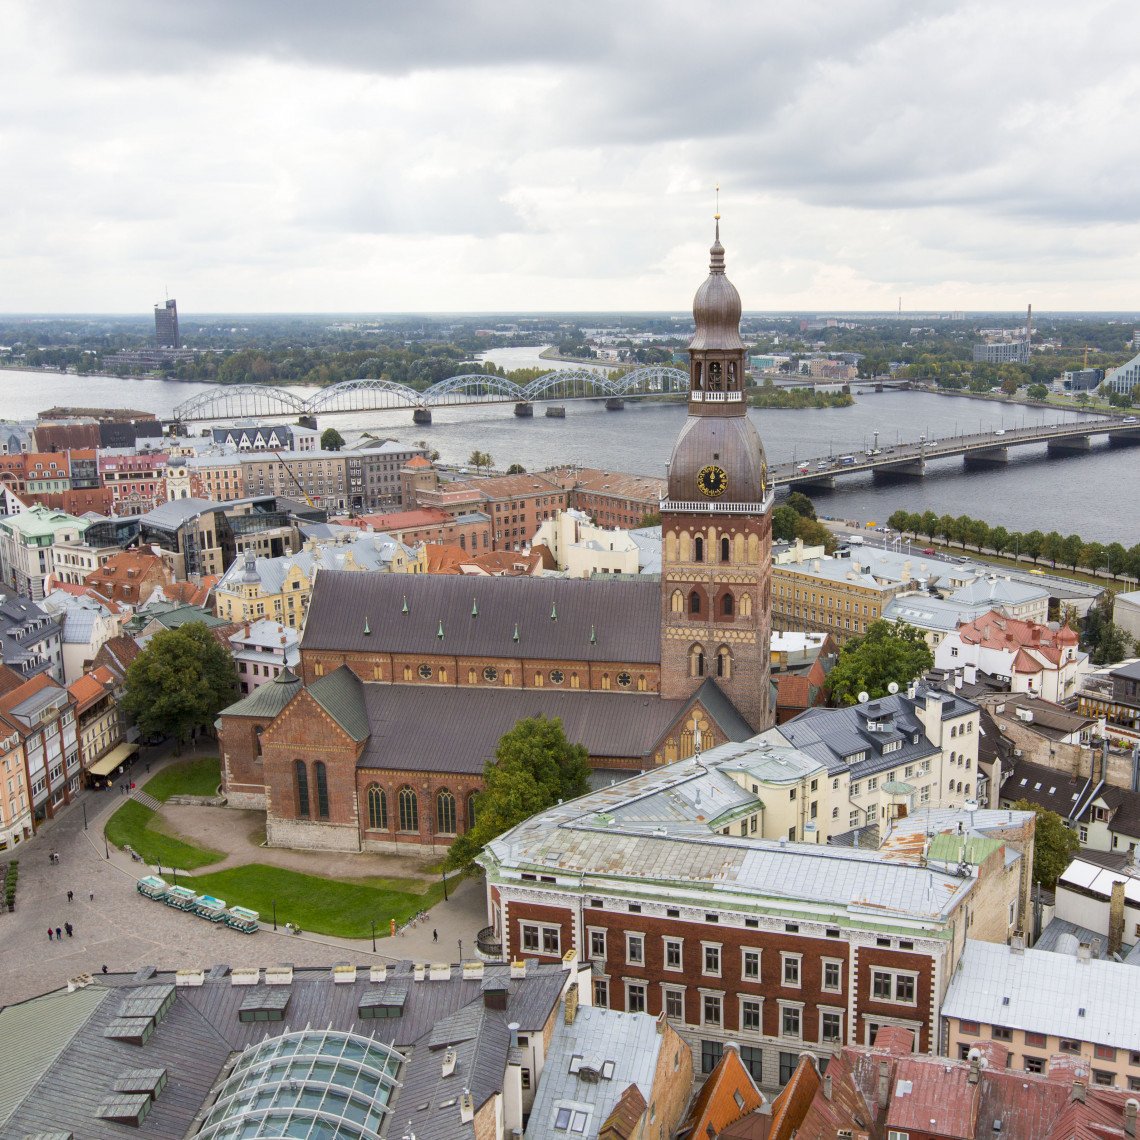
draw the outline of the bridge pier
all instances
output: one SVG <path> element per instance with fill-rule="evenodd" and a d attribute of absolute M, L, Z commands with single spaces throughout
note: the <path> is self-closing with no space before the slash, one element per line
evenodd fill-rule
<path fill-rule="evenodd" d="M 831 475 L 819 475 L 796 479 L 789 484 L 793 490 L 834 490 L 837 481 Z"/>
<path fill-rule="evenodd" d="M 1091 448 L 1091 438 L 1088 434 L 1060 439 L 1050 440 L 1047 444 L 1047 454 L 1052 455 L 1080 454 L 1088 452 Z"/>
<path fill-rule="evenodd" d="M 415 408 L 413 412 L 413 423 L 419 425 L 430 425 L 432 422 L 432 414 L 430 409 L 423 406 Z"/>
<path fill-rule="evenodd" d="M 527 401 L 522 401 L 514 404 L 514 416 L 522 418 L 532 418 L 534 413 L 533 404 Z"/>
<path fill-rule="evenodd" d="M 617 397 L 611 397 L 606 399 L 604 408 L 608 411 L 617 411 L 624 410 L 625 404 L 624 399 Z"/>
<path fill-rule="evenodd" d="M 1002 447 L 987 448 L 968 451 L 963 454 L 964 467 L 985 467 L 1005 464 L 1009 462 L 1008 448 Z"/>
<path fill-rule="evenodd" d="M 922 478 L 925 473 L 925 459 L 913 459 L 887 465 L 878 466 L 873 469 L 873 477 L 876 481 L 898 477 L 909 477 Z"/>
<path fill-rule="evenodd" d="M 1109 434 L 1108 441 L 1110 447 L 1115 447 L 1134 446 L 1140 444 L 1140 428 L 1129 431 L 1119 431 Z"/>

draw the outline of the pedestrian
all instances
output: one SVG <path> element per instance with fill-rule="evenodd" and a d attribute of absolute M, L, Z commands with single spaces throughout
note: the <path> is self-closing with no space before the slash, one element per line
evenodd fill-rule
<path fill-rule="evenodd" d="M 69 904 L 74 902 L 74 894 L 73 890 L 67 890 L 67 897 Z"/>
<path fill-rule="evenodd" d="M 90 891 L 89 898 L 92 903 L 94 900 L 94 891 Z"/>
<path fill-rule="evenodd" d="M 53 928 L 49 926 L 48 931 L 49 942 L 53 941 Z"/>
<path fill-rule="evenodd" d="M 56 940 L 61 941 L 62 939 L 62 931 L 60 927 L 56 927 L 55 932 Z"/>
<path fill-rule="evenodd" d="M 438 943 L 438 931 L 435 929 L 433 929 L 433 943 Z"/>
<path fill-rule="evenodd" d="M 66 933 L 69 938 L 73 937 L 73 926 L 68 922 L 63 925 Z"/>

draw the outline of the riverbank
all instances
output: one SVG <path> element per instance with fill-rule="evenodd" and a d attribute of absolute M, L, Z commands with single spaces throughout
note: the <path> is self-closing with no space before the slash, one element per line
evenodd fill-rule
<path fill-rule="evenodd" d="M 550 346 L 538 354 L 541 359 L 561 363 L 567 363 L 583 365 L 588 365 L 595 368 L 603 368 L 614 372 L 621 366 L 608 361 L 602 361 L 596 358 L 581 358 L 561 355 L 554 346 Z"/>

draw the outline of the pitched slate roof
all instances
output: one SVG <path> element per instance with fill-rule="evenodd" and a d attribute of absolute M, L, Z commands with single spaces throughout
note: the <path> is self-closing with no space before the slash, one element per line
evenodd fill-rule
<path fill-rule="evenodd" d="M 1084 803 L 1084 793 L 1090 789 L 1089 777 L 1073 777 L 1063 772 L 1023 760 L 1018 760 L 1000 788 L 1001 800 L 1011 802 L 1023 799 L 1055 812 L 1065 820 L 1073 818 L 1079 804 Z"/>
<path fill-rule="evenodd" d="M 248 695 L 221 711 L 220 716 L 244 716 L 262 719 L 272 719 L 301 691 L 302 685 L 301 679 L 289 669 L 283 669 L 280 674 L 270 682 L 259 686 Z"/>
<path fill-rule="evenodd" d="M 654 694 L 615 692 L 569 692 L 527 689 L 483 689 L 471 687 L 362 684 L 361 689 L 371 736 L 357 766 L 364 768 L 391 768 L 395 750 L 401 769 L 480 773 L 486 760 L 493 758 L 499 739 L 521 719 L 535 716 L 560 717 L 568 740 L 584 745 L 592 757 L 623 759 L 646 757 L 686 708 L 688 701 L 664 700 Z M 329 681 L 343 670 L 338 670 L 321 681 Z M 316 697 L 320 680 L 310 688 Z"/>
<path fill-rule="evenodd" d="M 654 580 L 587 581 L 563 579 L 341 574 L 326 570 L 316 577 L 301 649 L 327 649 L 351 652 L 383 651 L 431 656 L 440 653 L 497 658 L 644 662 L 650 664 L 660 662 L 660 584 Z M 372 634 L 364 633 L 366 619 Z"/>

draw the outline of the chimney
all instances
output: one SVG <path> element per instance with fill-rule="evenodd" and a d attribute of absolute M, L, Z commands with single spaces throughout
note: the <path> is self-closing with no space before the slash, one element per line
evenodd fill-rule
<path fill-rule="evenodd" d="M 518 1039 L 520 1026 L 518 1022 L 509 1022 L 508 1027 L 510 1035 L 510 1048 L 514 1049 L 518 1047 L 519 1043 Z"/>
<path fill-rule="evenodd" d="M 1024 936 L 1020 934 L 1014 934 L 1011 938 L 1010 945 L 1011 953 L 1020 955 L 1024 953 L 1025 945 Z"/>
<path fill-rule="evenodd" d="M 1070 1097 L 1070 1102 L 1076 1102 L 1085 1103 L 1086 1099 L 1086 1084 L 1084 1080 L 1078 1079 L 1074 1079 Z"/>
<path fill-rule="evenodd" d="M 1078 962 L 1082 964 L 1087 964 L 1091 958 L 1091 943 L 1082 941 L 1079 945 L 1077 955 Z"/>
<path fill-rule="evenodd" d="M 1129 1137 L 1136 1137 L 1137 1113 L 1140 1103 L 1136 1098 L 1130 1097 L 1125 1101 L 1123 1113 L 1125 1135 Z"/>
<path fill-rule="evenodd" d="M 1125 904 L 1125 882 L 1121 880 L 1113 883 L 1111 893 L 1108 927 L 1108 936 L 1107 951 L 1110 956 L 1120 953 L 1122 947 L 1125 918 L 1124 912 Z"/>
<path fill-rule="evenodd" d="M 578 990 L 576 985 L 570 987 L 566 994 L 564 1012 L 564 1024 L 571 1025 L 574 1023 L 578 1006 L 579 998 Z"/>
<path fill-rule="evenodd" d="M 980 1079 L 981 1055 L 980 1049 L 975 1048 L 971 1048 L 968 1053 L 969 1069 L 967 1081 L 971 1085 L 977 1085 Z"/>
<path fill-rule="evenodd" d="M 879 1061 L 878 1084 L 878 1104 L 880 1108 L 886 1108 L 889 1103 L 890 1069 L 889 1063 L 885 1060 Z"/>
<path fill-rule="evenodd" d="M 831 1075 L 825 1073 L 823 1079 L 823 1095 L 826 1100 L 830 1101 L 832 1098 L 832 1079 Z"/>

